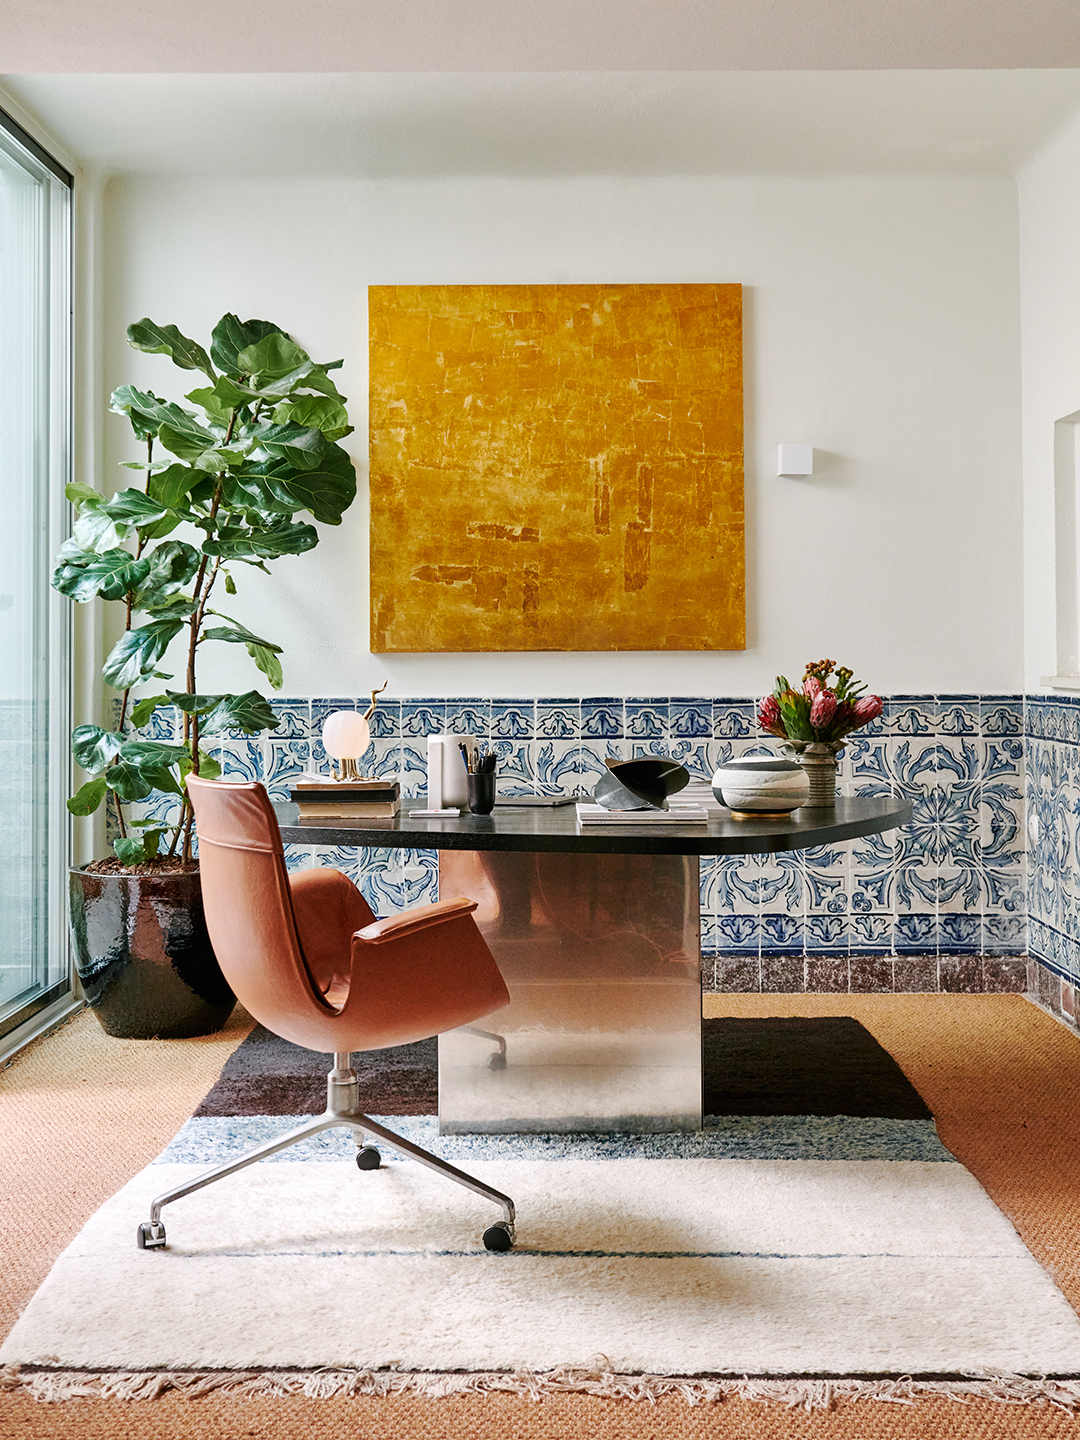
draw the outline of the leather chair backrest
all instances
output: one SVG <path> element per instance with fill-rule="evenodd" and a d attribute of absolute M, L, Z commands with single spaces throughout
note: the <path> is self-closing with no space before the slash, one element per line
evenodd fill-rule
<path fill-rule="evenodd" d="M 315 977 L 309 973 L 297 932 L 278 822 L 261 784 L 208 781 L 190 775 L 186 785 L 196 815 L 204 912 L 220 966 L 240 1002 L 257 1018 L 282 1011 L 303 1014 L 313 1009 L 332 1016 L 334 1009 L 321 996 Z"/>

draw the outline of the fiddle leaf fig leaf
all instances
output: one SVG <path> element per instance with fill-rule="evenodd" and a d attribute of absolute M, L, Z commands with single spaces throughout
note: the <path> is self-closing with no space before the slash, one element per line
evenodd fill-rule
<path fill-rule="evenodd" d="M 114 520 L 99 506 L 85 507 L 73 527 L 72 540 L 81 550 L 100 553 L 117 548 L 131 534 L 131 526 L 123 522 Z"/>
<path fill-rule="evenodd" d="M 272 334 L 281 333 L 280 327 L 266 321 L 255 319 L 242 322 L 237 316 L 230 313 L 221 318 L 212 333 L 211 356 L 214 364 L 231 376 L 243 373 L 238 358 L 240 353 Z"/>
<path fill-rule="evenodd" d="M 283 672 L 280 662 L 277 657 L 280 652 L 280 647 L 271 647 L 254 644 L 248 644 L 246 648 L 260 671 L 265 674 L 272 688 L 281 689 L 283 682 Z"/>
<path fill-rule="evenodd" d="M 104 664 L 102 674 L 107 684 L 119 690 L 124 690 L 154 675 L 156 666 L 171 641 L 182 628 L 182 619 L 169 618 L 153 621 L 147 625 L 127 631 L 116 644 Z"/>
<path fill-rule="evenodd" d="M 328 395 L 299 395 L 278 405 L 273 412 L 273 418 L 276 425 L 296 424 L 300 426 L 317 428 L 328 442 L 338 440 L 352 432 L 344 406 L 339 399 Z"/>
<path fill-rule="evenodd" d="M 186 465 L 174 463 L 150 477 L 147 488 L 150 496 L 168 509 L 174 509 L 179 506 L 193 486 L 204 478 L 203 474 Z"/>
<path fill-rule="evenodd" d="M 194 546 L 182 541 L 171 541 L 157 547 L 150 558 L 147 580 L 147 589 L 153 588 L 161 596 L 172 594 L 190 581 L 196 573 L 201 562 L 200 553 Z"/>
<path fill-rule="evenodd" d="M 311 470 L 316 468 L 328 448 L 326 439 L 319 429 L 294 424 L 263 426 L 256 432 L 262 449 L 271 457 L 284 459 L 296 470 Z"/>
<path fill-rule="evenodd" d="M 279 723 L 278 718 L 268 702 L 256 691 L 252 690 L 241 695 L 228 695 L 221 697 L 218 703 L 200 722 L 200 735 L 207 736 L 230 730 L 239 730 L 249 734 L 276 729 Z"/>
<path fill-rule="evenodd" d="M 99 777 L 85 783 L 66 803 L 68 811 L 75 816 L 86 816 L 97 810 L 105 796 L 107 787 L 104 777 Z"/>
<path fill-rule="evenodd" d="M 150 560 L 136 559 L 127 550 L 116 548 L 99 554 L 79 551 L 64 558 L 53 574 L 52 584 L 55 589 L 79 603 L 85 603 L 99 596 L 108 600 L 120 599 L 143 584 L 150 569 Z"/>
<path fill-rule="evenodd" d="M 120 386 L 112 393 L 110 407 L 114 413 L 128 414 L 129 418 L 137 416 L 148 428 L 145 438 L 156 434 L 161 424 L 169 424 L 181 430 L 187 425 L 198 425 L 195 416 L 175 403 L 165 401 L 149 392 L 143 392 L 132 386 Z"/>
<path fill-rule="evenodd" d="M 182 334 L 175 325 L 159 326 L 147 317 L 128 326 L 127 334 L 128 342 L 134 348 L 147 353 L 167 353 L 177 366 L 184 369 L 196 369 L 202 371 L 213 381 L 216 376 L 205 350 L 195 342 Z"/>
<path fill-rule="evenodd" d="M 65 485 L 65 494 L 67 499 L 77 506 L 87 505 L 92 506 L 97 506 L 104 503 L 104 496 L 95 489 L 81 482 L 73 482 Z"/>
<path fill-rule="evenodd" d="M 130 488 L 119 492 L 98 508 L 99 512 L 114 520 L 135 527 L 152 524 L 163 518 L 166 513 L 166 507 L 139 489 Z"/>
<path fill-rule="evenodd" d="M 307 509 L 321 524 L 340 525 L 342 515 L 356 496 L 356 479 L 353 464 L 347 453 L 336 445 L 328 444 L 314 467 L 301 472 L 293 468 L 286 459 L 277 459 L 255 467 L 275 496 L 292 511 Z"/>
<path fill-rule="evenodd" d="M 113 849 L 117 859 L 121 861 L 126 867 L 144 863 L 148 858 L 142 837 L 126 836 L 117 838 L 113 843 Z"/>
<path fill-rule="evenodd" d="M 90 775 L 96 775 L 106 769 L 120 752 L 123 744 L 123 737 L 96 725 L 88 724 L 77 727 L 72 733 L 72 753 L 76 763 Z"/>
<path fill-rule="evenodd" d="M 286 335 L 280 331 L 275 331 L 241 350 L 237 356 L 238 369 L 242 374 L 272 381 L 279 379 L 311 363 L 307 354 Z"/>
<path fill-rule="evenodd" d="M 253 557 L 272 559 L 285 554 L 299 554 L 311 549 L 318 543 L 318 535 L 313 526 L 302 523 L 290 524 L 286 522 L 259 530 L 230 527 L 220 529 L 216 538 L 205 541 L 203 549 L 206 554 L 237 560 L 249 560 Z M 235 593 L 235 585 L 230 592 L 228 578 L 226 584 L 226 593 Z"/>
<path fill-rule="evenodd" d="M 214 445 L 214 437 L 193 423 L 182 428 L 164 423 L 159 428 L 158 437 L 162 445 L 173 454 L 184 460 L 196 460 Z"/>
<path fill-rule="evenodd" d="M 144 726 L 158 708 L 168 703 L 169 699 L 168 694 L 159 694 L 153 696 L 143 697 L 133 705 L 131 713 L 132 724 L 137 728 Z"/>

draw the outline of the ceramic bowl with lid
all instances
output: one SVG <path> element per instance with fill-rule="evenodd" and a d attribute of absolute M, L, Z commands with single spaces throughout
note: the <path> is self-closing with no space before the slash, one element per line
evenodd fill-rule
<path fill-rule="evenodd" d="M 809 796 L 809 780 L 801 764 L 775 755 L 749 755 L 730 760 L 718 768 L 712 778 L 713 794 L 720 803 L 730 808 L 735 818 L 752 817 L 761 818 L 785 815 L 805 804 Z"/>

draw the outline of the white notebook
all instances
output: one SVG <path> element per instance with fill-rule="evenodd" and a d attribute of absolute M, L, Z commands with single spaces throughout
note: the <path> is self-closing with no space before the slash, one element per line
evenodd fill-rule
<path fill-rule="evenodd" d="M 578 820 L 582 824 L 635 825 L 678 824 L 707 824 L 709 817 L 708 812 L 702 807 L 693 805 L 681 806 L 672 804 L 667 811 L 655 810 L 610 810 L 598 804 L 578 803 L 576 807 Z"/>

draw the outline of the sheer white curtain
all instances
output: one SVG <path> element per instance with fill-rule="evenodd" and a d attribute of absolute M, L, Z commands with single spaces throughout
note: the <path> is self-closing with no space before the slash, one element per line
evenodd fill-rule
<path fill-rule="evenodd" d="M 17 127 L 0 114 L 0 1044 L 71 991 L 62 913 L 67 851 L 65 733 L 68 727 L 66 627 L 62 608 L 49 590 L 49 577 L 64 511 L 63 488 L 69 476 L 70 236 L 71 178 Z"/>

